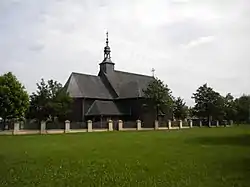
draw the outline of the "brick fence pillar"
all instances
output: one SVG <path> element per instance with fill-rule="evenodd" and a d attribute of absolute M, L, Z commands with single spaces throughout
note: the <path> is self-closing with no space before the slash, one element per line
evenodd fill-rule
<path fill-rule="evenodd" d="M 70 129 L 70 122 L 71 121 L 67 120 L 65 122 L 65 133 L 69 133 Z"/>
<path fill-rule="evenodd" d="M 216 127 L 219 127 L 219 121 L 217 119 L 216 123 Z"/>
<path fill-rule="evenodd" d="M 233 120 L 230 120 L 229 123 L 230 126 L 234 125 L 233 124 Z"/>
<path fill-rule="evenodd" d="M 141 120 L 138 120 L 136 121 L 137 125 L 137 130 L 141 130 Z"/>
<path fill-rule="evenodd" d="M 93 121 L 89 120 L 87 122 L 87 132 L 92 132 L 92 122 Z"/>
<path fill-rule="evenodd" d="M 18 134 L 18 133 L 20 129 L 20 123 L 19 122 L 15 122 L 14 124 L 14 128 L 13 133 L 14 135 Z"/>
<path fill-rule="evenodd" d="M 124 121 L 120 120 L 118 122 L 118 130 L 121 131 L 123 130 L 123 122 Z"/>
<path fill-rule="evenodd" d="M 155 127 L 155 130 L 159 129 L 159 121 L 157 120 L 155 120 L 155 125 L 154 123 Z"/>
<path fill-rule="evenodd" d="M 190 120 L 190 125 L 189 123 L 191 129 L 193 126 L 193 122 L 194 121 Z"/>
<path fill-rule="evenodd" d="M 181 130 L 182 126 L 182 120 L 179 120 L 179 127 Z"/>
<path fill-rule="evenodd" d="M 171 120 L 168 120 L 168 129 L 169 129 L 173 128 L 171 126 Z"/>
<path fill-rule="evenodd" d="M 112 120 L 108 120 L 108 131 L 113 131 L 113 121 Z"/>
<path fill-rule="evenodd" d="M 41 121 L 40 134 L 46 134 L 46 121 Z"/>
<path fill-rule="evenodd" d="M 208 124 L 208 126 L 211 127 L 211 121 L 209 119 Z"/>

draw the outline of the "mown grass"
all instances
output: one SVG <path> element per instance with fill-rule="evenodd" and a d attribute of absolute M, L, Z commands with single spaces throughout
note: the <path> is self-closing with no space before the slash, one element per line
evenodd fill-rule
<path fill-rule="evenodd" d="M 122 132 L 86 133 L 77 134 L 55 135 L 0 136 L 0 186 L 17 187 L 25 186 L 29 187 L 34 186 L 38 187 L 89 186 L 104 186 L 111 187 L 115 186 L 170 187 L 244 187 L 250 187 L 250 127 L 244 126 L 239 127 L 221 128 L 198 128 L 172 131 Z"/>

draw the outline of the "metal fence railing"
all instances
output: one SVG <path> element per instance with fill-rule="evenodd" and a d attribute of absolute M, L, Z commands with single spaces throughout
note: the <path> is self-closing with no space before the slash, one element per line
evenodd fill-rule
<path fill-rule="evenodd" d="M 96 122 L 93 122 L 92 124 L 92 128 L 95 129 L 108 129 L 108 122 L 104 121 L 100 121 Z"/>
<path fill-rule="evenodd" d="M 123 128 L 137 128 L 137 126 L 136 121 L 124 121 L 123 124 Z"/>
<path fill-rule="evenodd" d="M 46 128 L 47 130 L 56 129 L 65 129 L 65 124 L 62 122 L 47 122 L 46 124 Z"/>
<path fill-rule="evenodd" d="M 168 127 L 168 121 L 159 120 L 158 124 L 160 128 L 161 127 Z"/>
<path fill-rule="evenodd" d="M 85 122 L 70 122 L 70 129 L 87 129 L 87 123 Z"/>
<path fill-rule="evenodd" d="M 155 125 L 154 122 L 150 122 L 142 121 L 141 123 L 141 127 L 144 128 L 154 128 Z"/>

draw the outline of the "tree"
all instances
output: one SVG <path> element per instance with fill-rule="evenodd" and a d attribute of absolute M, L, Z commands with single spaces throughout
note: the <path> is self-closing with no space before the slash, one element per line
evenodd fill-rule
<path fill-rule="evenodd" d="M 54 120 L 55 117 L 57 117 L 61 120 L 65 120 L 67 118 L 70 111 L 70 108 L 72 100 L 68 94 L 63 88 L 61 84 L 56 81 L 50 80 L 46 81 L 48 82 L 46 83 L 43 78 L 40 83 L 37 83 L 37 91 L 30 96 L 30 106 L 29 111 L 27 115 L 30 118 L 36 119 L 41 121 L 42 120 L 50 120 L 48 119 Z"/>
<path fill-rule="evenodd" d="M 162 112 L 170 113 L 172 109 L 173 102 L 173 98 L 171 94 L 171 92 L 167 85 L 164 85 L 163 81 L 162 81 L 159 79 L 155 78 L 154 80 L 149 83 L 148 87 L 144 90 L 143 91 L 145 95 L 146 98 L 150 100 L 156 110 L 156 117 L 158 120 L 159 111 L 164 111 Z"/>
<path fill-rule="evenodd" d="M 29 97 L 24 87 L 17 79 L 15 75 L 14 75 L 10 72 L 9 72 L 1 76 L 0 77 L 0 117 L 2 117 L 4 122 L 8 119 L 19 119 L 24 117 L 25 113 L 29 106 Z"/>
<path fill-rule="evenodd" d="M 224 109 L 225 119 L 228 120 L 236 120 L 237 112 L 236 104 L 234 100 L 234 98 L 229 92 L 224 99 Z"/>
<path fill-rule="evenodd" d="M 212 119 L 210 118 L 219 119 L 223 119 L 224 113 L 224 100 L 222 96 L 217 92 L 212 89 L 212 88 L 207 86 L 207 84 L 203 84 L 205 85 L 199 87 L 193 95 L 192 97 L 195 101 L 194 112 L 197 117 L 200 117 L 205 118 L 209 121 Z"/>
<path fill-rule="evenodd" d="M 250 95 L 244 95 L 239 98 L 235 99 L 235 104 L 237 112 L 237 114 L 236 121 L 244 123 L 249 122 L 250 124 Z"/>
<path fill-rule="evenodd" d="M 188 114 L 188 107 L 187 107 L 185 102 L 179 97 L 178 98 L 174 100 L 174 106 L 173 110 L 174 116 L 177 120 L 178 119 L 182 120 L 186 118 Z"/>

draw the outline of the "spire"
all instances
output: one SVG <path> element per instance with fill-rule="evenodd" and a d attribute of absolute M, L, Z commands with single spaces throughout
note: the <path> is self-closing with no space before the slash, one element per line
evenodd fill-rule
<path fill-rule="evenodd" d="M 104 60 L 109 59 L 110 61 L 111 57 L 110 56 L 111 50 L 108 44 L 109 44 L 108 37 L 108 31 L 106 34 L 106 45 L 104 49 Z"/>
<path fill-rule="evenodd" d="M 110 57 L 111 50 L 109 46 L 108 33 L 107 31 L 106 33 L 106 46 L 104 48 L 104 60 L 99 64 L 100 66 L 100 71 L 106 73 L 112 73 L 114 70 L 114 64 L 111 60 L 111 55 Z"/>

